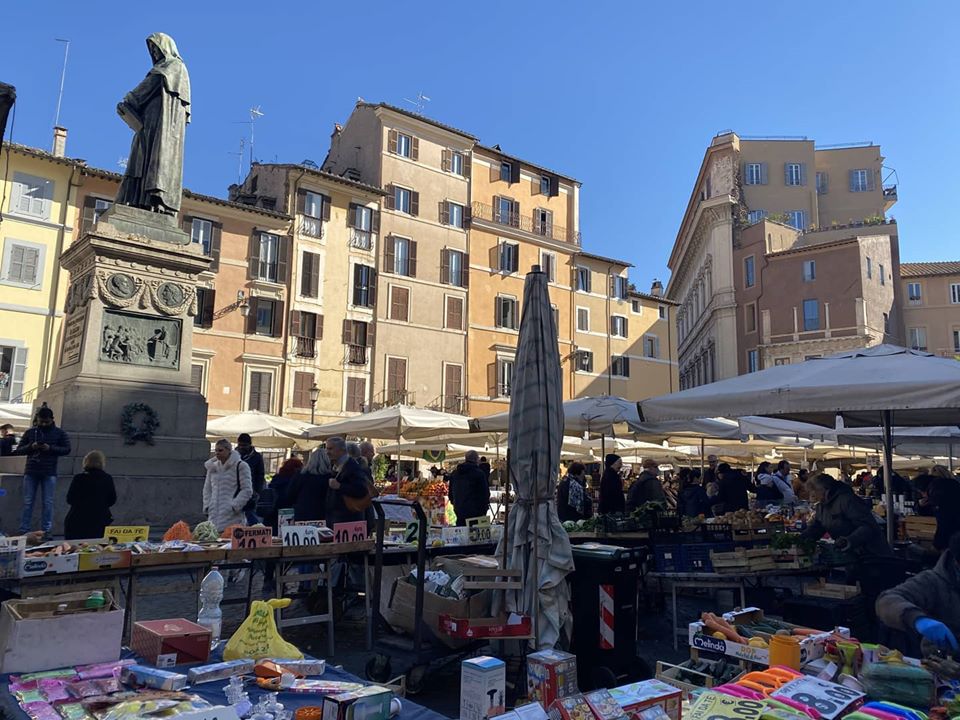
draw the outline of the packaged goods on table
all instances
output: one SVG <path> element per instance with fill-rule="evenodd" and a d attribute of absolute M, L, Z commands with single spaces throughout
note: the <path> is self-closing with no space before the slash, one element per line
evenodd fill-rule
<path fill-rule="evenodd" d="M 656 679 L 633 683 L 612 689 L 610 693 L 617 702 L 629 715 L 633 716 L 653 707 L 658 707 L 672 720 L 681 720 L 681 690 Z"/>
<path fill-rule="evenodd" d="M 555 649 L 548 649 L 528 654 L 527 659 L 527 696 L 530 700 L 539 702 L 545 707 L 549 707 L 555 699 L 573 695 L 578 691 L 577 678 L 577 660 L 575 655 Z"/>
<path fill-rule="evenodd" d="M 461 661 L 460 703 L 460 720 L 483 720 L 502 714 L 505 708 L 505 693 L 506 665 L 502 660 L 487 655 Z"/>

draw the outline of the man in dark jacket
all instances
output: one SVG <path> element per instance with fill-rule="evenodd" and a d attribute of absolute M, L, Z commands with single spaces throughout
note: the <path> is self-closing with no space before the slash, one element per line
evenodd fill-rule
<path fill-rule="evenodd" d="M 479 463 L 479 455 L 476 451 L 470 450 L 465 455 L 463 463 L 459 464 L 449 478 L 449 497 L 453 505 L 458 526 L 466 526 L 466 519 L 486 516 L 489 509 L 490 500 L 489 475 L 482 470 Z"/>
<path fill-rule="evenodd" d="M 55 425 L 53 412 L 45 405 L 38 410 L 36 424 L 25 432 L 13 454 L 27 456 L 23 484 L 23 509 L 19 531 L 22 536 L 32 529 L 33 506 L 38 488 L 41 492 L 42 502 L 41 528 L 46 536 L 51 534 L 54 510 L 54 493 L 56 485 L 58 461 L 59 457 L 69 454 L 71 450 L 70 440 L 66 433 Z"/>
<path fill-rule="evenodd" d="M 242 432 L 237 438 L 236 449 L 240 455 L 242 461 L 248 465 L 251 471 L 251 478 L 253 489 L 253 495 L 244 508 L 247 522 L 250 526 L 257 524 L 262 521 L 254 512 L 259 496 L 262 492 L 265 485 L 265 470 L 263 458 L 253 445 L 251 435 Z"/>
<path fill-rule="evenodd" d="M 620 474 L 620 470 L 622 466 L 622 460 L 617 454 L 606 454 L 604 463 L 605 467 L 600 483 L 598 510 L 598 514 L 621 513 L 625 511 L 625 499 L 623 489 L 623 481 Z"/>
<path fill-rule="evenodd" d="M 916 631 L 927 640 L 949 652 L 958 650 L 958 637 L 960 633 L 960 566 L 957 561 L 960 556 L 960 534 L 955 534 L 950 538 L 949 547 L 941 556 L 935 568 L 921 572 L 899 585 L 883 592 L 876 602 L 876 613 L 881 622 L 894 629 L 905 631 Z"/>
<path fill-rule="evenodd" d="M 745 474 L 738 469 L 732 469 L 728 463 L 721 463 L 717 466 L 718 490 L 718 495 L 714 498 L 713 509 L 716 514 L 731 512 L 749 508 L 749 500 L 748 495 L 749 481 Z"/>
<path fill-rule="evenodd" d="M 924 474 L 913 479 L 916 490 L 920 495 L 923 513 L 935 516 L 937 523 L 937 528 L 933 543 L 935 548 L 939 551 L 945 550 L 954 534 L 960 531 L 960 481 Z"/>
<path fill-rule="evenodd" d="M 0 456 L 5 456 L 12 455 L 17 444 L 13 426 L 10 424 L 4 424 L 0 426 Z"/>
<path fill-rule="evenodd" d="M 666 498 L 659 476 L 660 470 L 657 462 L 649 458 L 643 460 L 642 465 L 643 470 L 628 491 L 626 505 L 626 511 L 630 513 L 649 501 L 657 501 L 666 505 Z"/>
<path fill-rule="evenodd" d="M 884 533 L 874 517 L 869 504 L 858 498 L 848 486 L 826 474 L 820 474 L 808 482 L 812 499 L 818 502 L 814 520 L 802 534 L 803 538 L 817 540 L 827 533 L 835 540 L 838 550 L 851 552 L 861 559 L 891 556 L 891 551 Z"/>
<path fill-rule="evenodd" d="M 329 479 L 326 506 L 326 520 L 328 527 L 332 528 L 335 523 L 360 521 L 364 519 L 364 513 L 351 511 L 344 502 L 345 497 L 360 499 L 366 497 L 368 493 L 366 472 L 355 459 L 348 456 L 345 439 L 338 437 L 333 437 L 326 440 L 326 450 L 334 467 L 335 475 Z"/>

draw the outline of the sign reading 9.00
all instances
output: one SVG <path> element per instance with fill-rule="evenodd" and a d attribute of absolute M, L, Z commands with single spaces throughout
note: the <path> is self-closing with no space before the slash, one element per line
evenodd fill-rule
<path fill-rule="evenodd" d="M 807 676 L 790 681 L 771 694 L 773 698 L 784 698 L 800 703 L 816 710 L 826 720 L 831 720 L 845 713 L 849 707 L 866 697 L 864 693 L 830 682 Z"/>
<path fill-rule="evenodd" d="M 685 715 L 685 720 L 758 720 L 765 706 L 762 702 L 743 699 L 715 692 L 704 692 Z"/>

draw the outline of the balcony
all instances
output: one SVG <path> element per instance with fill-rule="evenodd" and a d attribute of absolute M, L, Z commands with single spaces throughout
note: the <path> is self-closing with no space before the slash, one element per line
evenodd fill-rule
<path fill-rule="evenodd" d="M 458 394 L 453 394 L 449 395 L 442 395 L 434 399 L 426 408 L 446 413 L 463 415 L 465 406 L 465 396 Z"/>
<path fill-rule="evenodd" d="M 882 187 L 884 202 L 884 212 L 888 211 L 897 201 L 898 197 L 897 184 L 887 184 Z"/>
<path fill-rule="evenodd" d="M 294 339 L 295 346 L 294 350 L 297 357 L 310 358 L 316 357 L 316 338 L 310 337 L 295 336 Z"/>
<path fill-rule="evenodd" d="M 487 222 L 514 228 L 530 235 L 547 238 L 555 241 L 572 243 L 579 246 L 581 241 L 581 234 L 551 223 L 543 223 L 532 216 L 527 216 L 517 213 L 501 213 L 499 209 L 479 202 L 473 202 L 471 222 Z"/>
<path fill-rule="evenodd" d="M 355 228 L 351 228 L 349 244 L 352 248 L 364 250 L 373 250 L 373 234 L 369 231 Z"/>
<path fill-rule="evenodd" d="M 364 345 L 348 344 L 346 347 L 346 355 L 345 359 L 347 364 L 354 365 L 366 365 L 368 360 L 368 348 Z"/>
<path fill-rule="evenodd" d="M 378 394 L 373 403 L 373 409 L 377 410 L 396 405 L 415 405 L 415 391 L 409 391 L 405 389 L 385 389 Z"/>
<path fill-rule="evenodd" d="M 301 216 L 300 233 L 306 236 L 319 239 L 323 237 L 324 233 L 324 225 L 322 219 L 308 216 Z"/>

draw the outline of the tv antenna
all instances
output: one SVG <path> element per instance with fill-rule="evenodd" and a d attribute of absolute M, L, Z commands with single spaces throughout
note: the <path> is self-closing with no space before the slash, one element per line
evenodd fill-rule
<path fill-rule="evenodd" d="M 415 100 L 404 98 L 404 101 L 414 107 L 414 112 L 422 115 L 425 108 L 426 103 L 432 100 L 421 92 L 418 92 Z"/>
<path fill-rule="evenodd" d="M 242 184 L 243 181 L 242 176 L 242 168 L 244 149 L 245 143 L 245 139 L 241 137 L 239 141 L 239 151 L 233 152 L 235 151 L 228 152 L 229 155 L 233 155 L 238 157 L 238 185 Z"/>
<path fill-rule="evenodd" d="M 117 164 L 119 168 L 120 166 L 121 171 L 125 173 L 126 168 L 128 163 L 128 157 L 123 156 L 118 159 Z"/>
<path fill-rule="evenodd" d="M 57 103 L 55 117 L 54 126 L 58 128 L 65 81 L 65 74 L 67 66 L 68 56 L 70 43 L 70 39 L 55 38 L 56 42 L 64 43 L 64 55 Z"/>
<path fill-rule="evenodd" d="M 259 118 L 264 116 L 264 114 L 261 110 L 259 105 L 258 105 L 249 109 L 250 117 L 250 165 L 252 166 L 254 159 L 254 131 L 255 121 Z"/>

